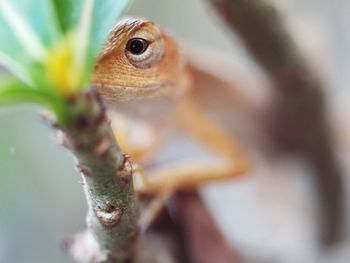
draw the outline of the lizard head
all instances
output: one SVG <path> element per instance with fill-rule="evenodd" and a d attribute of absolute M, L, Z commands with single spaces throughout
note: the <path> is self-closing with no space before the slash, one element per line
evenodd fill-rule
<path fill-rule="evenodd" d="M 109 35 L 95 67 L 93 81 L 94 85 L 104 100 L 109 105 L 149 100 L 156 100 L 161 97 L 169 99 L 176 97 L 185 88 L 184 79 L 184 65 L 183 56 L 176 42 L 168 35 L 159 29 L 153 22 L 141 19 L 131 18 L 126 18 L 118 23 L 112 30 Z"/>

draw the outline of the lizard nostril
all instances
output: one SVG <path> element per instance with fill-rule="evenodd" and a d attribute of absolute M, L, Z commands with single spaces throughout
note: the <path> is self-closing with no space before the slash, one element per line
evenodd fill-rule
<path fill-rule="evenodd" d="M 135 55 L 139 55 L 143 53 L 147 48 L 149 44 L 145 39 L 139 38 L 133 38 L 135 39 L 130 39 L 127 44 L 126 49 L 131 53 Z"/>

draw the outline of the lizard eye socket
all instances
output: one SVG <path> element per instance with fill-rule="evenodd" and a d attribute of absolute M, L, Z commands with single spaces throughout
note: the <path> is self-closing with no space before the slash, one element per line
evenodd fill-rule
<path fill-rule="evenodd" d="M 163 55 L 163 41 L 160 37 L 156 37 L 151 34 L 144 32 L 137 34 L 130 38 L 126 44 L 125 49 L 125 54 L 130 63 L 134 66 L 138 68 L 143 69 L 150 68 L 158 63 L 161 59 Z"/>
<path fill-rule="evenodd" d="M 144 53 L 148 47 L 149 46 L 149 42 L 147 40 L 140 38 L 134 38 L 129 40 L 126 46 L 126 50 L 130 52 L 131 54 L 136 55 L 140 55 Z"/>

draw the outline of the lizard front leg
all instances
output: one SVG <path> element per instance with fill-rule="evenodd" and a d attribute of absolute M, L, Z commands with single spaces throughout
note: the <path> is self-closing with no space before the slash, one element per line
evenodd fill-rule
<path fill-rule="evenodd" d="M 235 140 L 212 122 L 206 118 L 196 106 L 189 100 L 187 100 L 178 106 L 178 111 L 177 118 L 181 128 L 189 133 L 199 142 L 207 148 L 215 152 L 219 158 L 214 158 L 209 161 L 197 160 L 187 160 L 179 162 L 170 163 L 160 168 L 152 169 L 146 172 L 144 184 L 137 188 L 138 191 L 143 192 L 154 193 L 168 191 L 174 191 L 178 189 L 195 188 L 207 182 L 226 179 L 245 174 L 252 166 L 247 156 Z"/>

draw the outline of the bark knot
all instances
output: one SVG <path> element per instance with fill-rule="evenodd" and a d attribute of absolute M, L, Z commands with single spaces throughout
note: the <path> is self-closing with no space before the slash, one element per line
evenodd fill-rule
<path fill-rule="evenodd" d="M 91 169 L 85 166 L 80 164 L 76 164 L 76 170 L 80 173 L 84 175 L 89 177 L 90 175 L 91 177 L 92 173 Z"/>
<path fill-rule="evenodd" d="M 98 208 L 95 209 L 95 213 L 99 221 L 103 226 L 108 227 L 112 227 L 119 223 L 122 211 L 120 208 L 112 206 L 111 206 L 106 209 Z"/>
<path fill-rule="evenodd" d="M 110 149 L 112 145 L 112 143 L 108 137 L 102 137 L 96 144 L 93 149 L 93 151 L 96 155 L 101 156 L 103 156 L 107 154 Z"/>
<path fill-rule="evenodd" d="M 132 172 L 133 170 L 132 165 L 130 161 L 130 157 L 128 155 L 124 154 L 123 155 L 123 160 L 121 165 L 117 172 L 117 176 L 122 178 L 126 178 L 126 179 L 131 177 L 132 176 Z"/>

